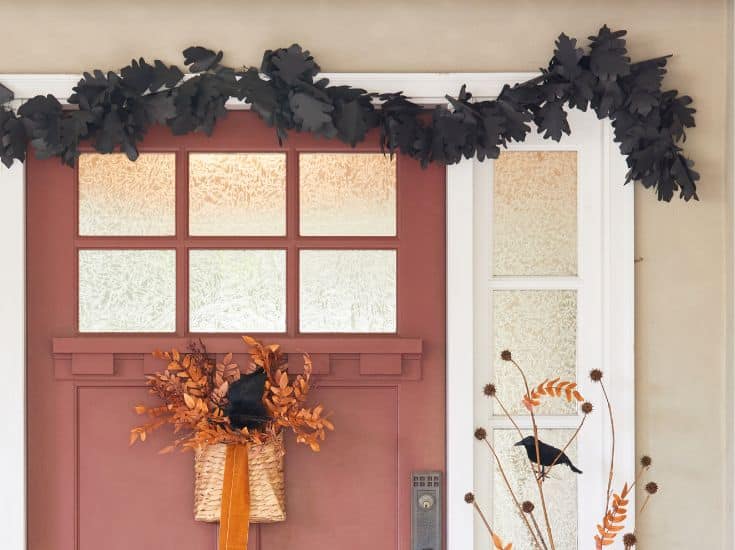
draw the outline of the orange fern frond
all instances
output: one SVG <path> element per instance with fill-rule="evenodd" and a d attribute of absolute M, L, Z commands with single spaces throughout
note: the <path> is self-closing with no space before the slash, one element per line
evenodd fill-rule
<path fill-rule="evenodd" d="M 569 381 L 561 381 L 559 377 L 552 380 L 545 380 L 533 389 L 523 397 L 523 404 L 529 410 L 533 407 L 541 405 L 541 397 L 560 397 L 564 398 L 569 402 L 575 401 L 580 402 L 584 401 L 583 397 L 577 389 L 577 383 Z"/>
<path fill-rule="evenodd" d="M 509 543 L 505 546 L 502 540 L 497 534 L 493 533 L 492 538 L 495 550 L 512 550 L 512 543 Z"/>
<path fill-rule="evenodd" d="M 620 494 L 613 494 L 612 502 L 612 506 L 606 513 L 602 523 L 597 525 L 598 535 L 595 535 L 596 549 L 600 550 L 605 546 L 613 544 L 618 533 L 624 529 L 624 524 L 627 517 L 627 506 L 629 502 L 627 498 L 632 488 L 626 482 Z"/>

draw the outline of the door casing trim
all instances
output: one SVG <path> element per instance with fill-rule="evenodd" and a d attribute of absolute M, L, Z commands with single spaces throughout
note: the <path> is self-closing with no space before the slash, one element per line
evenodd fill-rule
<path fill-rule="evenodd" d="M 473 433 L 474 428 L 473 393 L 473 358 L 472 279 L 473 272 L 472 257 L 472 195 L 473 177 L 472 160 L 447 167 L 447 383 L 446 387 L 447 537 L 449 550 L 473 548 L 473 510 L 463 502 L 463 495 L 473 487 Z M 0 254 L 5 264 L 0 273 L 0 287 L 4 291 L 0 306 L 0 333 L 6 337 L 0 351 L 0 360 L 5 367 L 5 421 L 0 426 L 0 438 L 6 450 L 0 456 L 0 468 L 5 474 L 4 498 L 0 500 L 0 525 L 7 550 L 26 550 L 26 395 L 25 168 L 17 161 L 10 169 L 0 168 Z M 619 455 L 625 458 L 618 472 L 626 478 L 634 466 L 634 406 L 632 389 L 634 368 L 633 351 L 633 188 L 624 185 L 624 164 L 608 130 L 610 161 L 603 179 L 609 196 L 609 218 L 606 223 L 607 259 L 605 278 L 608 282 L 607 336 L 617 349 L 615 367 L 622 383 L 610 388 L 618 405 Z M 428 105 L 447 104 L 445 94 L 466 85 L 477 99 L 496 98 L 504 85 L 527 80 L 536 73 L 321 73 L 335 85 L 347 84 L 373 91 L 401 90 L 419 104 Z M 0 82 L 16 92 L 15 108 L 22 100 L 51 93 L 59 98 L 67 96 L 82 76 L 66 74 L 0 74 Z M 247 109 L 247 104 L 232 99 L 226 106 L 231 109 Z"/>

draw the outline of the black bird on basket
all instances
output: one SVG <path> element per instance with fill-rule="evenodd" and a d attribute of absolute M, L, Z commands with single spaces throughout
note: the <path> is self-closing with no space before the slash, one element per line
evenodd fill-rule
<path fill-rule="evenodd" d="M 227 404 L 225 408 L 225 414 L 229 417 L 232 427 L 239 430 L 245 427 L 249 429 L 260 429 L 269 419 L 267 411 L 262 401 L 265 389 L 266 373 L 262 367 L 249 374 L 243 375 L 236 381 L 230 384 L 227 394 Z"/>
<path fill-rule="evenodd" d="M 538 440 L 539 460 L 537 460 L 536 445 L 535 440 L 533 436 L 528 436 L 513 445 L 525 447 L 529 460 L 533 463 L 540 463 L 541 471 L 539 475 L 539 479 L 546 479 L 547 475 L 546 468 L 552 466 L 552 464 L 567 464 L 573 473 L 582 474 L 582 471 L 575 467 L 567 455 L 560 450 L 550 445 L 543 443 L 540 439 Z"/>

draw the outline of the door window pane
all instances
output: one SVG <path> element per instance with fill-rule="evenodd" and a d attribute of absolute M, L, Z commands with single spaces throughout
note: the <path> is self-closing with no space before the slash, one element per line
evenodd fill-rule
<path fill-rule="evenodd" d="M 368 236 L 391 236 L 396 234 L 396 161 L 388 156 L 378 153 L 315 153 L 305 154 L 301 153 L 299 159 L 300 235 Z"/>
<path fill-rule="evenodd" d="M 545 380 L 559 377 L 563 380 L 576 381 L 576 327 L 577 303 L 576 290 L 500 290 L 492 292 L 493 308 L 493 357 L 498 396 L 511 414 L 525 414 L 526 410 L 521 401 L 525 391 L 523 381 L 516 368 L 512 364 L 501 359 L 500 355 L 503 350 L 511 350 L 514 358 L 524 370 L 531 385 L 538 384 Z M 577 414 L 577 405 L 560 398 L 546 399 L 536 408 L 537 414 Z M 502 409 L 494 402 L 495 414 L 503 414 Z"/>
<path fill-rule="evenodd" d="M 284 332 L 286 316 L 286 252 L 282 250 L 190 250 L 189 297 L 190 302 L 189 327 L 192 332 Z"/>
<path fill-rule="evenodd" d="M 553 467 L 551 475 L 544 483 L 544 493 L 551 524 L 553 528 L 555 546 L 560 549 L 577 549 L 577 475 L 566 466 L 557 464 Z M 527 454 L 524 447 L 513 445 L 521 439 L 516 430 L 504 429 L 495 429 L 493 439 L 495 448 L 510 483 L 520 503 L 526 500 L 536 503 L 536 513 L 542 514 L 537 485 L 532 474 Z M 533 549 L 534 545 L 530 536 L 509 493 L 498 468 L 493 466 L 493 527 L 506 543 L 513 542 L 513 548 L 524 549 Z M 569 429 L 539 429 L 539 440 L 560 449 L 564 448 L 575 430 Z M 564 452 L 576 466 L 577 454 L 576 439 Z M 543 516 L 536 516 L 538 521 L 543 525 Z"/>
<path fill-rule="evenodd" d="M 79 332 L 174 332 L 176 328 L 176 254 L 174 250 L 79 250 Z"/>
<path fill-rule="evenodd" d="M 135 162 L 128 160 L 124 154 L 108 154 L 84 153 L 80 156 L 78 166 L 79 234 L 83 236 L 163 236 L 175 234 L 175 153 L 142 153 Z"/>
<path fill-rule="evenodd" d="M 301 250 L 300 255 L 300 328 L 302 332 L 354 332 L 381 333 L 396 332 L 396 250 Z"/>
<path fill-rule="evenodd" d="M 494 163 L 493 212 L 494 274 L 511 276 L 534 275 L 575 275 L 577 271 L 577 153 L 573 151 L 504 151 Z M 585 182 L 591 186 L 595 182 Z"/>
<path fill-rule="evenodd" d="M 262 236 L 266 235 L 281 236 L 286 233 L 286 156 L 281 153 L 191 153 L 189 157 L 189 234 L 197 236 Z"/>

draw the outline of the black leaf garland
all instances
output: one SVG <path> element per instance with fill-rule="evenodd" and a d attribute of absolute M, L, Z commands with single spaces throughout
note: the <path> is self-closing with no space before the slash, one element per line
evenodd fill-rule
<path fill-rule="evenodd" d="M 637 181 L 656 191 L 659 200 L 670 201 L 677 190 L 681 198 L 697 200 L 696 185 L 699 176 L 679 144 L 686 140 L 686 129 L 695 127 L 691 97 L 662 89 L 668 56 L 632 63 L 626 53 L 625 30 L 613 31 L 604 25 L 591 40 L 588 53 L 563 32 L 556 41 L 553 57 L 538 77 L 517 85 L 506 85 L 495 100 L 475 101 L 463 85 L 457 96 L 446 96 L 451 108 L 439 106 L 427 111 L 400 92 L 378 94 L 347 86 L 330 86 L 328 79 L 315 80 L 321 69 L 309 52 L 297 45 L 265 52 L 259 71 L 253 67 L 237 70 L 222 65 L 223 53 L 198 46 L 184 50 L 184 63 L 193 76 L 186 78 L 180 69 L 157 60 L 151 65 L 141 58 L 116 73 L 97 70 L 84 74 L 67 101 L 79 109 L 65 109 L 53 95 L 31 97 L 14 112 L 8 105 L 14 98 L 12 91 L 0 84 L 0 159 L 7 167 L 26 158 L 28 142 L 40 158 L 56 156 L 69 166 L 77 162 L 80 141 L 89 140 L 97 152 L 123 151 L 132 161 L 138 157 L 138 147 L 152 124 L 166 124 L 176 136 L 199 130 L 211 135 L 218 120 L 228 115 L 224 105 L 231 97 L 246 102 L 275 131 L 280 144 L 292 130 L 340 140 L 354 147 L 374 128 L 380 129 L 380 146 L 386 154 L 404 153 L 426 166 L 430 163 L 453 164 L 464 158 L 496 158 L 509 142 L 523 142 L 534 123 L 542 137 L 558 141 L 571 132 L 565 108 L 592 109 L 600 119 L 611 118 L 615 136 L 629 168 L 626 182 Z"/>

